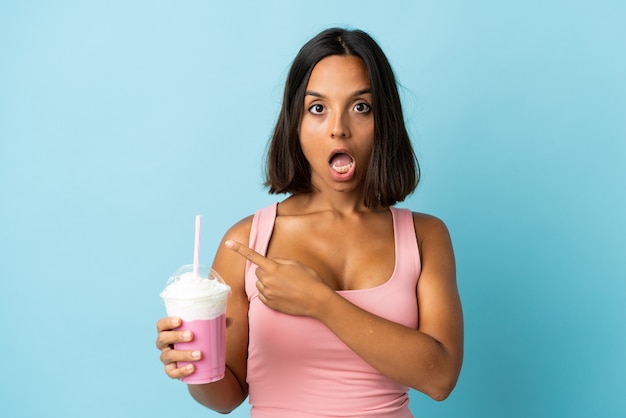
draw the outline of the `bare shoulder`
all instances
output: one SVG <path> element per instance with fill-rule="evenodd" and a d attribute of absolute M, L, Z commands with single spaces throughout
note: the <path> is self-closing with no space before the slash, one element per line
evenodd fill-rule
<path fill-rule="evenodd" d="M 424 213 L 416 212 L 412 212 L 413 218 L 415 223 L 424 226 L 436 227 L 440 228 L 441 227 L 445 228 L 445 224 L 443 220 L 433 215 Z"/>
<path fill-rule="evenodd" d="M 234 240 L 246 244 L 248 241 L 251 229 L 253 217 L 255 215 L 251 215 L 242 219 L 230 227 L 224 235 L 222 242 L 229 240 Z"/>
<path fill-rule="evenodd" d="M 234 290 L 239 288 L 243 293 L 244 283 L 245 261 L 239 256 L 226 248 L 225 243 L 228 240 L 233 240 L 244 244 L 248 244 L 251 229 L 253 216 L 249 216 L 240 220 L 229 228 L 224 235 L 217 249 L 213 263 L 213 267 Z"/>
<path fill-rule="evenodd" d="M 442 277 L 454 280 L 455 274 L 455 257 L 450 234 L 446 225 L 442 220 L 435 216 L 421 213 L 413 213 L 414 224 L 422 266 L 422 273 L 436 272 L 435 277 Z M 428 277 L 428 274 L 422 274 L 423 278 Z M 427 281 L 419 279 L 423 282 Z"/>
<path fill-rule="evenodd" d="M 413 212 L 413 217 L 416 234 L 420 247 L 431 242 L 442 242 L 440 241 L 449 242 L 450 240 L 450 236 L 449 231 L 445 223 L 439 218 L 435 216 L 423 213 Z"/>

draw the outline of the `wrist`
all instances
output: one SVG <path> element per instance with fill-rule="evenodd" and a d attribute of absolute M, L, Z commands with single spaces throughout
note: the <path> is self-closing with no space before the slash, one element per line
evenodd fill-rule
<path fill-rule="evenodd" d="M 314 293 L 314 297 L 311 298 L 312 302 L 311 307 L 311 312 L 309 316 L 324 322 L 324 317 L 332 310 L 332 306 L 336 298 L 340 297 L 335 291 L 328 286 L 322 283 L 320 283 L 319 289 Z"/>

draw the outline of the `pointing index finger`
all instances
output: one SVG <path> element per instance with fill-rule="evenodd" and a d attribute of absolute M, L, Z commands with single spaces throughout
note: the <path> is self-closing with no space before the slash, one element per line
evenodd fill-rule
<path fill-rule="evenodd" d="M 250 248 L 238 242 L 231 240 L 227 240 L 225 243 L 226 247 L 246 258 L 248 260 L 259 267 L 265 270 L 270 269 L 276 265 L 275 262 L 267 258 Z"/>

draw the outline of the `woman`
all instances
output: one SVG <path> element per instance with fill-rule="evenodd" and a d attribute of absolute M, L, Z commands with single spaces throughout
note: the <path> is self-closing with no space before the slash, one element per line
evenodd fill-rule
<path fill-rule="evenodd" d="M 192 396 L 200 403 L 218 412 L 230 412 L 250 396 L 251 417 L 309 417 L 342 416 L 411 417 L 407 393 L 410 387 L 443 401 L 454 388 L 461 369 L 463 350 L 463 315 L 456 284 L 453 250 L 446 227 L 438 218 L 393 207 L 416 188 L 420 173 L 404 123 L 394 75 L 388 61 L 374 40 L 364 32 L 330 28 L 309 41 L 296 56 L 287 78 L 283 103 L 268 154 L 267 183 L 270 193 L 287 193 L 291 196 L 237 223 L 227 231 L 212 264 L 232 288 L 228 309 L 226 378 L 206 385 L 188 385 Z M 176 329 L 180 324 L 178 317 L 158 320 L 158 345 L 167 375 L 176 379 L 193 373 L 193 366 L 177 368 L 176 361 L 193 361 L 197 351 L 179 351 L 171 348 L 174 343 L 192 340 L 192 336 Z"/>

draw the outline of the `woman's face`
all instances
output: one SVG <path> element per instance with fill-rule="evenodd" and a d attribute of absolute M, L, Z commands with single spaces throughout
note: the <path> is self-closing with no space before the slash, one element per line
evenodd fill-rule
<path fill-rule="evenodd" d="M 363 61 L 359 57 L 333 55 L 320 60 L 313 69 L 306 88 L 303 113 L 299 131 L 301 147 L 311 169 L 311 182 L 315 190 L 355 191 L 359 189 L 362 185 L 372 152 L 374 133 L 374 122 L 371 89 L 367 69 Z"/>

